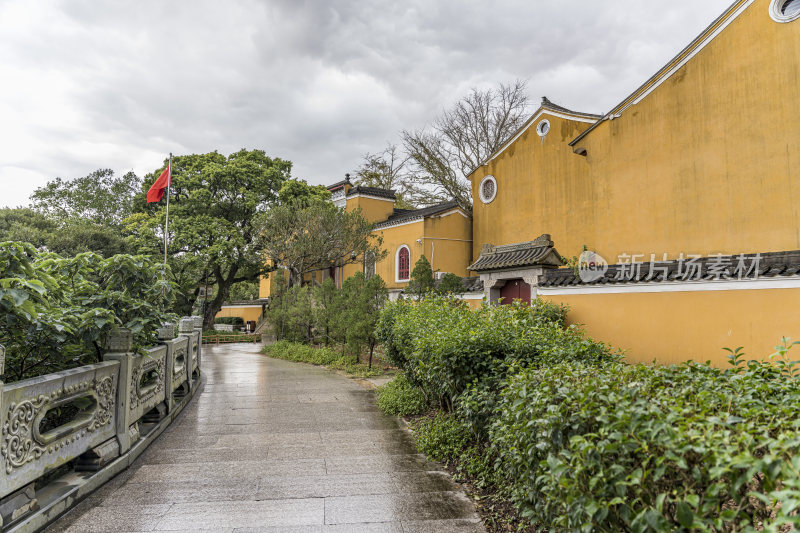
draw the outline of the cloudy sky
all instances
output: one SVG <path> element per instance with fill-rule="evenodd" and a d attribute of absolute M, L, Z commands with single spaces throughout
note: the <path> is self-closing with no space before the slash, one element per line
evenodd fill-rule
<path fill-rule="evenodd" d="M 471 89 L 524 78 L 535 103 L 543 94 L 559 105 L 588 112 L 605 113 L 669 60 L 727 7 L 731 0 L 675 0 L 655 3 L 638 0 L 340 0 L 140 0 L 136 2 L 96 1 L 0 0 L 0 206 L 26 205 L 30 193 L 53 177 L 75 178 L 102 167 L 123 173 L 131 169 L 142 175 L 159 167 L 168 152 L 180 154 L 257 148 L 294 162 L 294 175 L 314 183 L 331 183 L 357 167 L 364 152 L 378 152 L 389 142 L 396 142 L 399 130 L 421 128 L 443 108 Z"/>

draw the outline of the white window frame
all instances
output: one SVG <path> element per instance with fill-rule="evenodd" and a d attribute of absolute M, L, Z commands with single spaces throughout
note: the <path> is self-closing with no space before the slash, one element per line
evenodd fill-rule
<path fill-rule="evenodd" d="M 410 282 L 411 272 L 411 254 L 410 247 L 405 244 L 402 244 L 397 248 L 395 256 L 395 282 L 399 283 L 406 282 Z M 408 252 L 409 262 L 409 275 L 407 279 L 400 279 L 399 272 L 400 274 L 399 265 L 399 259 L 400 251 L 405 248 Z"/>
<path fill-rule="evenodd" d="M 781 23 L 786 23 L 791 22 L 800 18 L 800 12 L 790 16 L 785 15 L 780 11 L 789 0 L 773 0 L 770 6 L 769 10 L 771 18 L 775 21 Z"/>
<path fill-rule="evenodd" d="M 498 186 L 497 181 L 495 177 L 491 175 L 486 175 L 481 181 L 479 185 L 478 191 L 480 200 L 485 204 L 491 203 L 496 197 L 498 190 Z M 484 196 L 483 191 L 483 185 L 488 181 L 493 182 L 494 186 L 494 190 L 492 195 L 488 198 Z"/>
<path fill-rule="evenodd" d="M 545 137 L 549 132 L 551 128 L 551 124 L 550 124 L 549 120 L 545 119 L 540 121 L 537 125 L 536 130 L 537 134 L 541 137 Z M 546 127 L 546 132 L 545 130 Z"/>

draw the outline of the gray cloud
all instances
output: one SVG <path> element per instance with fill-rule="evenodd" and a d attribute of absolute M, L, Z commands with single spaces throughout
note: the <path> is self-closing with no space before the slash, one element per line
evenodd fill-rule
<path fill-rule="evenodd" d="M 677 0 L 659 5 L 635 0 L 592 1 L 522 0 L 476 1 L 239 0 L 228 2 L 205 0 L 119 2 L 6 0 L 0 4 L 0 80 L 0 205 L 23 205 L 34 188 L 57 176 L 78 177 L 102 166 L 142 174 L 158 168 L 167 153 L 230 152 L 246 146 L 294 161 L 294 174 L 315 183 L 332 182 L 357 166 L 364 151 L 378 151 L 402 129 L 421 128 L 440 110 L 470 89 L 525 77 L 534 101 L 543 94 L 565 107 L 603 113 L 647 79 L 726 8 L 729 0 Z"/>

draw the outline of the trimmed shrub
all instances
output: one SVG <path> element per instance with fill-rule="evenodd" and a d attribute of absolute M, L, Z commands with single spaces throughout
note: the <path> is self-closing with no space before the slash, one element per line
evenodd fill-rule
<path fill-rule="evenodd" d="M 421 452 L 434 459 L 454 466 L 457 474 L 463 474 L 480 487 L 491 486 L 501 489 L 505 485 L 502 472 L 495 468 L 495 457 L 490 449 L 474 438 L 469 428 L 457 416 L 439 412 L 432 416 L 417 419 L 411 425 L 417 448 Z"/>
<path fill-rule="evenodd" d="M 222 324 L 229 325 L 240 326 L 244 325 L 244 320 L 240 317 L 218 317 L 220 318 L 215 318 L 214 323 L 217 324 Z"/>
<path fill-rule="evenodd" d="M 364 364 L 355 363 L 353 359 L 329 348 L 317 348 L 304 344 L 283 340 L 264 347 L 261 352 L 271 357 L 297 362 L 300 362 L 323 366 L 335 370 L 341 370 L 360 377 L 369 377 L 382 374 L 384 370 L 377 368 L 370 368 Z"/>
<path fill-rule="evenodd" d="M 555 364 L 566 361 L 577 361 L 598 363 L 617 359 L 605 345 L 586 338 L 577 327 L 563 327 L 565 308 L 537 300 L 533 306 L 519 304 L 496 306 L 485 306 L 475 312 L 451 299 L 430 297 L 421 301 L 392 308 L 386 322 L 392 324 L 390 335 L 382 330 L 381 336 L 388 353 L 402 365 L 410 382 L 421 387 L 431 401 L 440 401 L 448 410 L 452 410 L 454 398 L 464 392 L 470 383 L 486 381 L 488 386 L 494 388 L 504 378 L 508 365 L 515 364 L 523 367 Z"/>
<path fill-rule="evenodd" d="M 427 402 L 423 393 L 416 387 L 409 383 L 404 374 L 400 373 L 393 380 L 376 390 L 378 406 L 384 413 L 402 416 L 420 414 L 427 408 Z"/>
<path fill-rule="evenodd" d="M 398 317 L 408 314 L 414 306 L 409 300 L 402 299 L 392 302 L 387 302 L 380 314 L 379 320 L 376 325 L 375 334 L 378 341 L 383 347 L 384 354 L 390 363 L 400 368 L 404 368 L 406 361 L 406 351 L 410 349 L 413 337 L 407 338 L 402 338 L 403 332 L 395 328 L 396 322 Z"/>
<path fill-rule="evenodd" d="M 706 364 L 689 363 L 668 367 L 612 363 L 601 366 L 572 363 L 525 369 L 509 378 L 490 430 L 492 446 L 499 458 L 496 465 L 510 474 L 514 502 L 529 521 L 563 531 L 664 531 L 684 528 L 708 531 L 781 531 L 781 524 L 800 525 L 798 466 L 800 393 L 793 364 L 747 363 L 736 357 L 734 369 L 722 370 Z"/>

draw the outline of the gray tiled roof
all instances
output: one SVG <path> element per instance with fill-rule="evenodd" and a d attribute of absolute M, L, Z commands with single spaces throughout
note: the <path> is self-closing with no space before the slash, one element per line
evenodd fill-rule
<path fill-rule="evenodd" d="M 349 189 L 347 193 L 347 197 L 360 194 L 375 196 L 395 200 L 396 195 L 394 190 L 372 187 L 362 186 L 354 186 Z"/>
<path fill-rule="evenodd" d="M 695 275 L 687 275 L 689 267 L 688 261 L 681 262 L 674 260 L 670 261 L 643 262 L 634 267 L 611 264 L 604 276 L 595 281 L 583 282 L 572 268 L 560 268 L 545 272 L 544 279 L 540 279 L 539 286 L 550 287 L 585 285 L 597 285 L 623 283 L 634 283 L 654 281 L 674 281 L 697 280 Z M 761 253 L 758 262 L 758 277 L 775 277 L 800 276 L 800 250 L 795 251 Z M 735 269 L 739 263 L 740 254 L 730 256 L 713 256 L 697 259 L 695 263 L 701 275 L 700 280 L 725 279 L 717 274 L 709 273 L 709 265 L 720 265 L 720 259 L 727 261 L 722 265 L 728 267 L 729 279 L 739 279 Z M 755 266 L 756 254 L 742 254 L 742 258 L 745 271 Z M 750 278 L 755 277 L 754 272 L 741 277 Z M 666 269 L 666 279 L 663 278 Z"/>
<path fill-rule="evenodd" d="M 484 245 L 479 258 L 467 269 L 476 272 L 536 266 L 557 267 L 563 264 L 559 254 L 555 249 L 549 235 L 545 234 L 533 241 L 499 246 Z"/>
<path fill-rule="evenodd" d="M 416 219 L 422 219 L 460 206 L 456 200 L 451 201 L 415 210 L 411 210 L 395 209 L 393 213 L 384 221 L 378 224 L 375 228 L 379 228 L 401 222 L 410 221 Z"/>
<path fill-rule="evenodd" d="M 335 183 L 331 185 L 327 186 L 327 189 L 333 191 L 331 190 L 337 189 L 343 186 L 351 183 L 348 177 L 346 179 Z"/>
<path fill-rule="evenodd" d="M 588 117 L 592 117 L 597 119 L 601 118 L 602 115 L 575 111 L 558 105 L 551 102 L 545 95 L 542 99 L 541 107 L 550 109 L 555 111 L 559 111 L 571 114 L 580 115 Z"/>

